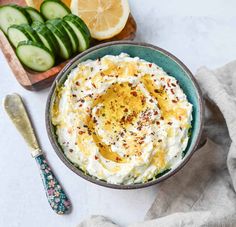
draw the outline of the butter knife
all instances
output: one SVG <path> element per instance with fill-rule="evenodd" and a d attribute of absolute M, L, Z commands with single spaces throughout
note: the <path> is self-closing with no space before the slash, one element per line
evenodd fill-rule
<path fill-rule="evenodd" d="M 21 97 L 17 94 L 10 94 L 5 97 L 4 104 L 5 109 L 8 115 L 30 148 L 32 157 L 35 159 L 41 171 L 41 176 L 44 186 L 46 193 L 47 198 L 50 205 L 53 210 L 58 214 L 64 214 L 69 212 L 71 208 L 71 204 L 63 189 L 54 175 L 41 149 L 40 148 L 37 140 L 32 126 L 26 110 Z"/>

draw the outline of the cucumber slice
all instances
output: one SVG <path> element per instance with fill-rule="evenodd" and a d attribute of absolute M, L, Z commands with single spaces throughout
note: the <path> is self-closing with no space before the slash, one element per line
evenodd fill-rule
<path fill-rule="evenodd" d="M 42 43 L 39 37 L 35 31 L 33 30 L 35 29 L 30 28 L 32 27 L 26 24 L 21 24 L 23 25 L 19 25 L 23 28 L 24 28 L 24 30 L 28 33 L 30 37 L 33 42 Z"/>
<path fill-rule="evenodd" d="M 46 25 L 52 32 L 56 38 L 59 45 L 59 56 L 64 59 L 69 59 L 72 54 L 72 44 L 71 44 L 69 36 L 68 36 L 66 31 L 60 22 L 60 20 L 56 19 L 51 19 L 53 20 L 48 20 L 46 23 Z"/>
<path fill-rule="evenodd" d="M 23 41 L 18 44 L 17 50 L 16 48 L 16 53 L 20 61 L 27 67 L 33 70 L 38 71 L 45 71 L 49 69 L 54 65 L 55 61 L 54 55 L 43 45 L 35 42 L 29 41 Z"/>
<path fill-rule="evenodd" d="M 7 33 L 7 35 L 9 40 L 11 43 L 15 48 L 17 47 L 19 42 L 29 40 L 31 40 L 31 37 L 30 36 L 21 25 L 12 25 L 8 28 Z"/>
<path fill-rule="evenodd" d="M 77 37 L 75 33 L 71 27 L 64 21 L 61 19 L 60 18 L 60 22 L 67 33 L 70 39 L 72 45 L 72 49 L 73 53 L 77 52 L 79 47 L 79 42 Z"/>
<path fill-rule="evenodd" d="M 11 4 L 13 5 L 5 5 L 0 7 L 0 27 L 2 31 L 6 34 L 7 34 L 7 30 L 10 26 L 14 24 L 16 25 L 25 24 L 29 24 L 31 23 L 31 19 L 27 12 L 21 7 Z"/>
<path fill-rule="evenodd" d="M 72 12 L 70 10 L 63 2 L 56 0 L 44 0 L 40 7 L 40 11 L 43 16 L 47 19 L 63 18 L 66 15 Z"/>
<path fill-rule="evenodd" d="M 31 19 L 33 22 L 36 21 L 44 22 L 44 20 L 40 13 L 34 8 L 32 7 L 25 7 L 26 12 L 30 15 Z"/>
<path fill-rule="evenodd" d="M 89 29 L 83 20 L 79 17 L 73 14 L 69 14 L 65 16 L 68 18 L 72 18 L 70 19 L 75 20 L 80 24 L 81 27 L 87 35 L 87 36 L 91 38 L 91 34 Z"/>
<path fill-rule="evenodd" d="M 58 46 L 58 44 L 57 40 L 53 34 L 47 27 L 46 25 L 38 21 L 35 21 L 31 26 L 36 32 L 44 45 L 51 51 L 56 55 L 57 50 Z"/>
<path fill-rule="evenodd" d="M 79 51 L 83 51 L 89 48 L 90 41 L 90 37 L 91 37 L 88 29 L 85 29 L 88 27 L 82 23 L 81 24 L 80 18 L 71 14 L 66 16 L 63 19 L 73 30 L 75 33 L 79 41 Z"/>

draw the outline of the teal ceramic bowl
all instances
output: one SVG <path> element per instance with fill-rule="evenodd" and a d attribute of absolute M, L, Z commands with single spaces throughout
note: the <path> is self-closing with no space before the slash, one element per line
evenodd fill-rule
<path fill-rule="evenodd" d="M 145 43 L 139 43 L 127 41 L 117 41 L 99 45 L 89 49 L 86 51 L 80 54 L 73 59 L 64 67 L 55 80 L 52 86 L 48 97 L 46 111 L 46 123 L 48 135 L 54 149 L 61 160 L 75 173 L 87 180 L 102 186 L 119 189 L 135 189 L 149 186 L 160 182 L 173 175 L 184 166 L 196 149 L 200 141 L 203 125 L 203 104 L 201 92 L 198 85 L 189 69 L 178 59 L 168 52 L 158 47 Z M 81 170 L 72 164 L 66 157 L 62 149 L 58 143 L 56 134 L 50 118 L 50 112 L 56 93 L 56 87 L 63 84 L 71 70 L 76 67 L 78 63 L 82 62 L 89 59 L 98 59 L 108 54 L 111 55 L 118 55 L 123 52 L 128 54 L 132 57 L 138 57 L 147 61 L 155 63 L 166 71 L 170 75 L 176 78 L 187 97 L 189 102 L 193 104 L 193 109 L 192 132 L 186 149 L 183 153 L 183 158 L 181 163 L 177 167 L 163 173 L 156 177 L 157 178 L 148 182 L 128 185 L 122 185 L 110 184 L 104 181 L 102 181 L 86 174 Z"/>

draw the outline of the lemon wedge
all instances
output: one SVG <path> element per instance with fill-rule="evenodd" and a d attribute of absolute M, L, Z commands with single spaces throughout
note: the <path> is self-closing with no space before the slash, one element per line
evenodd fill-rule
<path fill-rule="evenodd" d="M 40 7 L 41 3 L 45 0 L 25 0 L 27 5 L 35 8 L 38 10 L 40 9 Z M 62 2 L 66 4 L 69 8 L 70 7 L 71 1 L 72 0 L 62 0 Z"/>
<path fill-rule="evenodd" d="M 71 9 L 72 13 L 82 18 L 86 24 L 90 28 L 91 36 L 96 39 L 101 40 L 110 38 L 120 33 L 125 26 L 130 12 L 128 0 L 91 0 L 93 1 L 85 0 L 71 0 Z"/>

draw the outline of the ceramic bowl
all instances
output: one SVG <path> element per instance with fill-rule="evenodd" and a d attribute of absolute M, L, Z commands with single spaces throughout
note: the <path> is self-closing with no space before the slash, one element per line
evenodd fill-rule
<path fill-rule="evenodd" d="M 52 145 L 58 156 L 65 164 L 69 168 L 79 176 L 89 181 L 102 186 L 119 189 L 134 189 L 146 187 L 160 182 L 168 178 L 174 174 L 184 166 L 196 149 L 199 143 L 203 125 L 203 105 L 202 96 L 198 85 L 189 69 L 178 59 L 168 52 L 156 46 L 145 43 L 141 43 L 126 41 L 117 41 L 99 45 L 89 49 L 78 55 L 67 64 L 58 75 L 52 86 L 48 97 L 46 109 L 46 123 L 48 135 Z M 56 134 L 50 118 L 50 112 L 56 92 L 55 91 L 57 86 L 61 86 L 63 84 L 71 70 L 76 67 L 78 63 L 82 62 L 88 59 L 95 59 L 100 58 L 108 54 L 111 55 L 118 55 L 123 52 L 128 54 L 132 57 L 138 57 L 147 61 L 155 63 L 170 75 L 176 78 L 187 97 L 189 102 L 193 104 L 193 109 L 192 132 L 186 149 L 183 153 L 183 158 L 179 165 L 169 171 L 164 173 L 154 180 L 148 182 L 129 185 L 121 185 L 111 184 L 88 175 L 71 163 L 66 157 L 62 149 L 58 143 Z"/>

